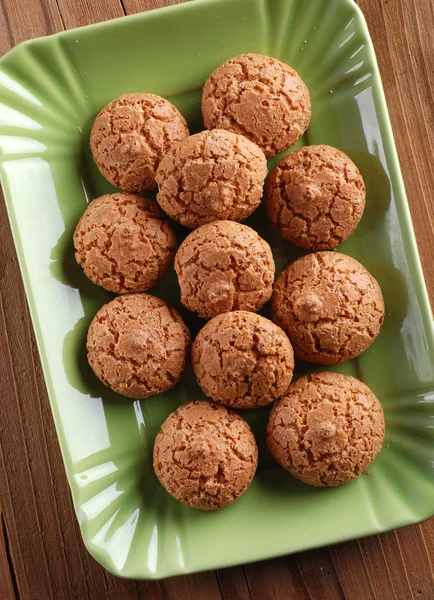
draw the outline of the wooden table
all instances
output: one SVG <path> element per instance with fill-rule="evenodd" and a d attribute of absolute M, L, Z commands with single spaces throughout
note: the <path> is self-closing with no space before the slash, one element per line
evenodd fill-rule
<path fill-rule="evenodd" d="M 35 600 L 133 599 L 154 600 L 306 600 L 434 599 L 434 519 L 422 525 L 336 546 L 245 566 L 152 582 L 125 581 L 111 576 L 90 557 L 82 543 L 62 463 L 4 204 L 0 202 L 0 378 L 2 404 L 0 469 L 1 477 L 0 600 L 24 599 Z M 433 0 L 358 0 L 366 16 L 379 61 L 428 288 L 434 301 L 434 270 L 433 249 L 434 221 L 434 5 Z M 5 53 L 19 41 L 178 2 L 171 0 L 0 0 L 0 54 Z"/>

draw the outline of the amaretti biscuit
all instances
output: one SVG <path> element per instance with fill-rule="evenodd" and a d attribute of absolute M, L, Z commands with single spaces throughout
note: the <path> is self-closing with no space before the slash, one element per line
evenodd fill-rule
<path fill-rule="evenodd" d="M 290 385 L 286 393 L 271 409 L 267 429 L 267 445 L 271 453 L 278 462 L 294 476 L 304 482 L 316 486 L 337 486 L 350 481 L 367 470 L 380 451 L 383 444 L 385 433 L 384 413 L 379 401 L 369 388 L 356 378 L 330 372 L 322 372 L 302 377 Z"/>
<path fill-rule="evenodd" d="M 342 362 L 358 356 L 370 346 L 378 334 L 384 319 L 385 311 L 383 296 L 378 282 L 360 263 L 351 257 L 337 252 L 317 252 L 298 259 L 292 263 L 280 274 L 274 286 L 270 310 L 272 320 L 286 332 L 293 345 L 295 356 L 305 361 L 322 364 L 332 364 Z"/>
<path fill-rule="evenodd" d="M 351 159 L 338 149 L 324 145 L 304 147 L 285 156 L 272 171 L 267 181 L 266 191 L 267 203 L 267 211 L 274 228 L 286 239 L 294 244 L 307 250 L 329 250 L 340 244 L 351 235 L 361 219 L 364 210 L 366 193 L 364 181 L 358 169 Z"/>
<path fill-rule="evenodd" d="M 178 312 L 164 301 L 148 294 L 132 294 L 117 297 L 99 310 L 94 317 L 88 330 L 87 349 L 89 363 L 98 378 L 117 393 L 132 398 L 146 398 L 168 390 L 178 382 L 187 365 L 190 347 L 190 336 L 189 331 Z"/>
<path fill-rule="evenodd" d="M 157 200 L 162 208 L 171 218 L 192 229 L 215 220 L 230 220 L 239 221 L 248 217 L 259 205 L 263 192 L 263 184 L 268 171 L 265 155 L 258 146 L 244 137 L 221 129 L 217 129 L 193 135 L 174 147 L 162 160 L 158 169 L 156 178 L 159 188 Z"/>
<path fill-rule="evenodd" d="M 113 185 L 126 191 L 137 192 L 151 190 L 156 187 L 155 174 L 162 157 L 168 152 L 172 145 L 186 138 L 189 134 L 187 123 L 176 107 L 167 100 L 154 94 L 146 93 L 129 93 L 113 100 L 102 109 L 96 118 L 91 131 L 90 145 L 94 160 L 103 176 Z"/>
<path fill-rule="evenodd" d="M 158 279 L 165 275 L 172 263 L 176 248 L 176 237 L 166 216 L 156 203 L 146 198 L 128 193 L 106 194 L 96 199 L 89 204 L 77 225 L 74 235 L 75 256 L 77 261 L 83 268 L 86 275 L 94 283 L 110 291 L 120 294 L 145 291 L 154 285 Z"/>
<path fill-rule="evenodd" d="M 231 58 L 216 68 L 205 83 L 202 98 L 202 111 L 205 127 L 209 129 L 220 128 L 244 135 L 261 147 L 266 156 L 272 156 L 292 146 L 303 134 L 308 127 L 311 115 L 311 105 L 308 89 L 298 73 L 287 64 L 269 56 L 250 53 Z"/>
<path fill-rule="evenodd" d="M 283 330 L 269 320 L 252 312 L 242 311 L 233 311 L 214 317 L 201 329 L 192 345 L 192 366 L 198 382 L 204 392 L 214 400 L 236 409 L 253 408 L 266 405 L 280 397 L 286 390 L 291 381 L 294 367 L 294 357 L 291 343 Z"/>
<path fill-rule="evenodd" d="M 234 502 L 244 493 L 250 484 L 256 471 L 258 459 L 258 451 L 255 439 L 248 425 L 240 416 L 221 405 L 206 401 L 194 401 L 181 406 L 166 419 L 156 437 L 153 455 L 154 470 L 159 480 L 169 494 L 188 506 L 203 510 L 213 510 L 220 509 Z"/>
<path fill-rule="evenodd" d="M 271 298 L 275 267 L 270 245 L 249 227 L 232 221 L 214 221 L 191 232 L 180 246 L 175 258 L 175 267 L 181 291 L 181 302 L 189 309 L 205 319 L 209 319 L 219 314 L 233 310 L 246 310 L 256 312 Z"/>

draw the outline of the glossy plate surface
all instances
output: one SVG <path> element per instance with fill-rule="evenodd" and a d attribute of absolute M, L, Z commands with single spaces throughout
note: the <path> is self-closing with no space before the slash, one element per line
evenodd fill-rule
<path fill-rule="evenodd" d="M 189 3 L 72 31 L 20 45 L 0 60 L 0 136 L 2 181 L 64 461 L 85 544 L 94 557 L 110 571 L 124 577 L 155 578 L 257 560 L 366 535 L 426 519 L 434 513 L 434 349 L 432 320 L 375 58 L 362 14 L 351 0 L 195 0 Z M 378 279 L 386 295 L 387 317 L 381 334 L 370 350 L 357 360 L 332 369 L 358 376 L 372 388 L 384 405 L 387 424 L 387 442 L 369 474 L 339 489 L 315 489 L 299 483 L 274 463 L 263 444 L 267 409 L 246 413 L 260 445 L 260 463 L 257 476 L 246 494 L 232 506 L 211 514 L 186 508 L 167 495 L 152 472 L 151 454 L 155 434 L 168 413 L 185 401 L 202 397 L 190 372 L 173 391 L 146 401 L 131 402 L 113 394 L 95 379 L 85 360 L 86 329 L 97 309 L 112 296 L 88 282 L 73 257 L 72 232 L 89 199 L 113 189 L 95 169 L 88 151 L 89 128 L 98 110 L 112 98 L 126 92 L 147 91 L 167 97 L 182 110 L 193 132 L 201 129 L 200 103 L 201 87 L 212 70 L 225 59 L 244 52 L 259 52 L 275 56 L 297 68 L 310 89 L 313 108 L 312 122 L 303 143 L 335 145 L 350 155 L 362 171 L 368 190 L 366 212 L 356 233 L 338 249 L 359 259 Z M 273 233 L 262 207 L 248 221 L 271 243 L 279 272 L 300 252 Z M 173 271 L 152 292 L 179 306 L 179 292 Z M 199 323 L 182 311 L 195 334 Z"/>

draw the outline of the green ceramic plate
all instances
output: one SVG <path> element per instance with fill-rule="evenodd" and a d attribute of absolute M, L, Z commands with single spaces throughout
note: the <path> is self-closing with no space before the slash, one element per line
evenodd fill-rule
<path fill-rule="evenodd" d="M 112 573 L 131 578 L 156 578 L 257 560 L 375 533 L 426 519 L 434 513 L 434 349 L 433 325 L 375 57 L 363 17 L 352 0 L 196 0 L 190 3 L 67 32 L 19 45 L 0 61 L 0 122 L 1 178 L 47 383 L 53 414 L 84 542 L 92 555 Z M 212 70 L 225 59 L 246 51 L 274 55 L 296 68 L 310 87 L 313 109 L 312 121 L 303 143 L 335 145 L 350 155 L 360 168 L 368 187 L 366 212 L 355 234 L 339 249 L 359 259 L 378 279 L 385 293 L 387 316 L 383 331 L 370 350 L 358 359 L 334 369 L 361 377 L 383 402 L 387 423 L 387 442 L 368 475 L 338 489 L 315 489 L 299 483 L 274 463 L 263 444 L 267 409 L 250 412 L 247 416 L 258 438 L 261 453 L 258 474 L 247 493 L 234 505 L 215 513 L 202 513 L 183 506 L 167 495 L 154 476 L 151 463 L 153 440 L 162 421 L 179 404 L 202 396 L 190 372 L 173 391 L 146 401 L 128 401 L 108 391 L 92 374 L 85 359 L 85 337 L 88 324 L 99 307 L 112 297 L 90 283 L 75 263 L 71 238 L 76 223 L 90 199 L 112 189 L 95 169 L 88 151 L 88 130 L 98 110 L 112 98 L 126 92 L 147 91 L 166 96 L 182 110 L 193 131 L 201 129 L 200 102 L 202 85 Z M 272 244 L 278 270 L 282 270 L 299 252 L 273 233 L 261 207 L 249 221 Z M 179 292 L 172 272 L 152 291 L 179 306 Z M 194 332 L 199 326 L 183 312 Z"/>

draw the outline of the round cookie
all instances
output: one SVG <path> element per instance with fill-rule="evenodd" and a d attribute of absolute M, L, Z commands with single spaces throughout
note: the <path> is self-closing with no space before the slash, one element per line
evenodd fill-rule
<path fill-rule="evenodd" d="M 110 291 L 121 294 L 146 290 L 153 286 L 169 269 L 176 250 L 176 238 L 166 216 L 156 203 L 146 198 L 126 193 L 106 194 L 94 200 L 90 203 L 77 225 L 73 239 L 76 251 L 75 256 L 78 263 L 92 282 Z"/>
<path fill-rule="evenodd" d="M 220 129 L 194 134 L 174 147 L 162 160 L 158 168 L 156 178 L 159 188 L 157 200 L 165 212 L 173 219 L 190 228 L 194 228 L 212 221 L 228 219 L 238 221 L 247 218 L 259 205 L 263 191 L 263 184 L 268 171 L 265 155 L 257 145 L 242 136 Z"/>
<path fill-rule="evenodd" d="M 187 506 L 203 510 L 214 510 L 222 508 L 232 503 L 244 493 L 250 484 L 256 471 L 258 459 L 258 451 L 255 439 L 248 425 L 239 415 L 216 403 L 205 401 L 194 401 L 181 406 L 167 418 L 156 437 L 153 455 L 153 462 L 155 473 L 167 492 Z"/>
<path fill-rule="evenodd" d="M 219 314 L 233 310 L 242 310 L 257 311 L 271 298 L 275 269 L 274 262 L 270 246 L 250 227 L 231 221 L 214 221 L 195 230 L 183 241 L 175 257 L 175 269 L 178 277 L 183 305 L 206 320 Z"/>
<path fill-rule="evenodd" d="M 112 101 L 101 110 L 94 122 L 90 137 L 90 145 L 94 160 L 103 176 L 113 185 L 126 191 L 138 192 L 156 188 L 155 177 L 156 170 L 162 158 L 174 143 L 181 141 L 189 135 L 187 123 L 177 108 L 167 100 L 157 95 L 146 93 L 133 93 L 124 95 Z"/>
<path fill-rule="evenodd" d="M 277 462 L 299 480 L 314 486 L 336 486 L 348 482 L 367 470 L 380 451 L 384 441 L 385 431 L 384 413 L 379 401 L 367 386 L 353 377 L 330 372 L 322 372 L 302 377 L 290 385 L 286 393 L 271 409 L 267 429 L 267 446 Z"/>
<path fill-rule="evenodd" d="M 306 361 L 321 364 L 334 364 L 354 358 L 366 350 L 378 335 L 385 316 L 384 301 L 380 287 L 372 275 L 356 260 L 346 255 L 335 252 L 319 252 L 302 257 L 295 261 L 281 273 L 275 283 L 271 303 L 271 317 L 287 334 L 292 343 L 296 357 Z"/>
<path fill-rule="evenodd" d="M 266 156 L 272 156 L 292 146 L 303 134 L 308 127 L 311 115 L 311 105 L 308 89 L 296 71 L 286 64 L 274 58 L 258 54 L 244 54 L 230 59 L 221 65 L 210 75 L 203 88 L 202 103 L 202 111 L 205 127 L 209 129 L 218 128 L 226 129 L 243 135 L 257 144 L 264 152 Z"/>
<path fill-rule="evenodd" d="M 291 380 L 294 367 L 294 357 L 291 344 L 285 333 L 277 326 L 266 318 L 251 312 L 243 311 L 235 311 L 216 316 L 202 328 L 192 345 L 192 366 L 198 382 L 204 392 L 214 400 L 236 409 L 254 408 L 271 403 L 285 392 Z"/>
<path fill-rule="evenodd" d="M 294 244 L 307 250 L 329 250 L 340 244 L 354 231 L 362 216 L 365 204 L 366 191 L 364 182 L 358 169 L 351 159 L 338 149 L 324 145 L 304 147 L 285 156 L 272 171 L 266 185 L 267 211 L 273 225 L 280 235 Z"/>
<path fill-rule="evenodd" d="M 147 294 L 132 294 L 118 297 L 102 307 L 96 314 L 88 330 L 87 343 L 88 361 L 96 376 L 106 385 L 121 395 L 133 398 L 145 398 L 169 390 L 178 382 L 187 364 L 190 342 L 189 331 L 178 312 L 161 299 Z"/>

